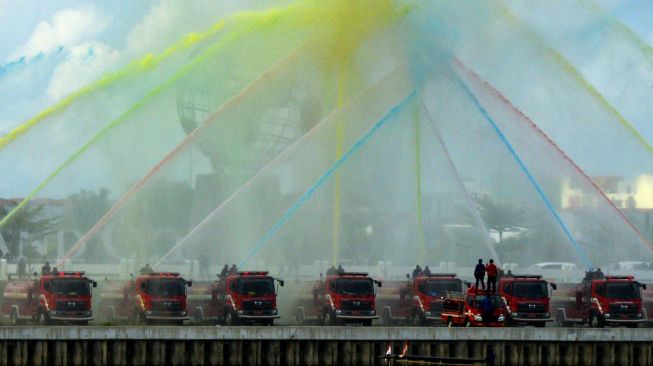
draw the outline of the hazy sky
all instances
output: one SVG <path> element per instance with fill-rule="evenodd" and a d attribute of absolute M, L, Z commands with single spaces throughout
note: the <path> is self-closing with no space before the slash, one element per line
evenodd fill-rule
<path fill-rule="evenodd" d="M 186 33 L 205 29 L 219 19 L 234 11 L 285 3 L 289 1 L 235 0 L 226 1 L 180 0 L 147 1 L 143 0 L 110 0 L 96 1 L 74 0 L 43 1 L 38 0 L 0 0 L 0 129 L 1 136 L 70 93 L 100 77 L 103 73 L 117 69 L 132 60 L 150 52 L 159 52 Z M 519 7 L 537 6 L 515 2 L 510 5 L 517 14 L 550 44 L 564 54 L 573 56 L 570 60 L 629 120 L 649 142 L 653 142 L 653 105 L 648 97 L 653 94 L 653 10 L 652 1 L 601 1 L 596 2 L 604 15 L 583 24 L 569 11 L 557 17 L 551 16 L 552 12 L 520 11 Z M 607 18 L 617 20 L 634 32 L 648 51 L 648 62 L 631 63 L 630 59 L 614 57 L 619 50 L 619 37 L 615 47 L 602 47 L 595 55 L 583 51 L 573 54 L 570 50 L 580 49 L 585 39 L 593 40 Z M 567 2 L 551 2 L 550 9 L 568 9 Z M 573 38 L 565 39 L 564 29 L 573 29 L 576 24 L 578 29 Z M 552 19 L 562 26 L 553 28 L 546 24 Z M 637 89 L 633 88 L 630 80 L 637 80 Z M 627 70 L 628 79 L 619 73 Z"/>

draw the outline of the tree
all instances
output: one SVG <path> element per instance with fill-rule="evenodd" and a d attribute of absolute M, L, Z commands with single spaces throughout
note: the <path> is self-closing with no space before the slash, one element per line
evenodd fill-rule
<path fill-rule="evenodd" d="M 502 243 L 503 234 L 508 231 L 512 231 L 519 228 L 522 225 L 524 217 L 524 210 L 513 205 L 507 204 L 496 204 L 486 195 L 476 198 L 476 204 L 483 220 L 489 229 L 495 229 L 499 235 L 499 244 Z"/>
<path fill-rule="evenodd" d="M 13 256 L 17 256 L 20 252 L 21 236 L 25 235 L 29 246 L 33 241 L 42 239 L 48 235 L 54 232 L 57 220 L 56 218 L 42 218 L 45 205 L 36 206 L 28 204 L 23 208 L 15 213 L 0 229 L 0 233 L 3 237 L 7 246 L 8 250 Z M 5 207 L 0 207 L 0 213 L 3 218 L 11 212 Z"/>
<path fill-rule="evenodd" d="M 103 216 L 108 211 L 111 206 L 108 198 L 110 191 L 101 187 L 98 192 L 83 190 L 78 193 L 69 196 L 70 204 L 70 208 L 66 214 L 62 219 L 62 227 L 67 229 L 76 231 L 83 234 L 89 231 Z M 86 246 L 84 253 L 86 260 L 103 258 L 107 255 L 100 246 L 100 242 L 95 236 Z"/>

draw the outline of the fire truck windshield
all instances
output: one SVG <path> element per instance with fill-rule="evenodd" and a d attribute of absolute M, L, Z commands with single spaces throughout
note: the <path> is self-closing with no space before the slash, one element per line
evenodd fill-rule
<path fill-rule="evenodd" d="M 238 293 L 242 294 L 258 296 L 267 295 L 273 295 L 275 292 L 273 278 L 268 278 L 250 279 L 240 278 L 237 283 Z"/>
<path fill-rule="evenodd" d="M 444 295 L 448 292 L 461 292 L 462 287 L 460 281 L 442 280 L 430 280 L 420 283 L 418 286 L 419 291 L 430 296 Z"/>
<path fill-rule="evenodd" d="M 336 282 L 335 289 L 337 293 L 345 295 L 372 295 L 374 292 L 374 288 L 373 283 L 371 279 L 337 279 Z"/>
<path fill-rule="evenodd" d="M 640 291 L 639 284 L 634 282 L 621 282 L 623 283 L 615 282 L 608 282 L 606 287 L 607 289 L 605 297 L 609 298 L 620 299 L 637 299 L 641 297 Z"/>
<path fill-rule="evenodd" d="M 476 295 L 474 299 L 474 307 L 478 309 L 479 308 L 480 308 L 483 302 L 483 300 L 488 296 L 484 295 Z M 502 306 L 502 301 L 500 297 L 495 295 L 494 294 L 491 298 L 492 308 L 497 308 Z M 470 298 L 468 301 L 471 300 Z"/>
<path fill-rule="evenodd" d="M 185 294 L 185 281 L 181 279 L 150 279 L 146 281 L 145 293 L 156 296 L 181 296 Z"/>
<path fill-rule="evenodd" d="M 526 298 L 533 299 L 546 298 L 548 295 L 547 286 L 546 282 L 541 281 L 535 282 L 513 282 L 513 286 L 512 295 L 519 298 Z"/>
<path fill-rule="evenodd" d="M 50 292 L 59 295 L 67 295 L 71 296 L 82 295 L 90 295 L 90 286 L 88 280 L 80 279 L 54 279 L 50 281 L 49 288 Z"/>

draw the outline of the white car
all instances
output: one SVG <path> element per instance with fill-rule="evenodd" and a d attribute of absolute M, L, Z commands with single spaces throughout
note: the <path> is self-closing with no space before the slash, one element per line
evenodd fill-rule
<path fill-rule="evenodd" d="M 547 270 L 573 270 L 577 269 L 577 265 L 573 263 L 569 262 L 544 262 L 540 263 L 537 263 L 530 266 L 528 268 Z"/>

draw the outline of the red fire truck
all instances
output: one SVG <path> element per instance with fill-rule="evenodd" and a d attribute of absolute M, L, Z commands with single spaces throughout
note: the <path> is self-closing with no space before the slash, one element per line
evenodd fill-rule
<path fill-rule="evenodd" d="M 509 315 L 508 319 L 510 323 L 517 324 L 524 324 L 533 325 L 537 327 L 544 327 L 546 323 L 553 320 L 550 314 L 550 306 L 549 285 L 553 289 L 557 288 L 556 284 L 547 282 L 539 275 L 515 275 L 517 276 L 505 277 L 500 280 L 498 286 L 499 294 L 506 305 Z"/>
<path fill-rule="evenodd" d="M 186 302 L 187 297 L 186 292 L 187 286 L 192 286 L 192 282 L 184 280 L 178 273 L 168 272 L 155 272 L 150 274 L 138 276 L 135 280 L 125 281 L 112 281 L 104 284 L 101 294 L 101 301 L 99 305 L 100 312 L 110 321 L 118 319 L 128 320 L 137 324 L 161 322 L 167 322 L 181 325 L 188 318 Z"/>
<path fill-rule="evenodd" d="M 86 277 L 83 272 L 56 272 L 58 273 L 43 276 L 39 279 L 11 281 L 5 287 L 2 305 L 2 316 L 9 319 L 11 324 L 14 325 L 23 320 L 34 320 L 41 324 L 62 323 L 74 323 L 84 325 L 93 320 L 91 306 L 91 286 L 96 287 L 96 282 Z"/>
<path fill-rule="evenodd" d="M 419 275 L 412 282 L 407 274 L 407 281 L 385 283 L 383 289 L 379 290 L 376 303 L 378 308 L 382 313 L 382 320 L 384 325 L 391 325 L 397 322 L 409 322 L 414 325 L 425 325 L 441 322 L 441 315 L 445 294 L 450 293 L 463 293 L 463 282 L 454 273 L 437 273 L 426 275 Z"/>
<path fill-rule="evenodd" d="M 373 319 L 377 319 L 375 303 L 375 286 L 382 287 L 381 282 L 373 279 L 363 272 L 343 272 L 329 275 L 325 279 L 312 283 L 310 290 L 313 296 L 298 300 L 296 311 L 296 320 L 301 325 L 308 321 L 318 321 L 325 325 L 333 325 L 351 323 L 360 323 L 366 326 L 370 326 Z"/>
<path fill-rule="evenodd" d="M 196 323 L 200 323 L 210 320 L 228 325 L 251 324 L 273 325 L 274 319 L 279 318 L 276 301 L 278 288 L 275 288 L 275 279 L 281 287 L 285 281 L 271 277 L 266 271 L 245 271 L 231 274 L 211 283 L 205 283 L 192 291 L 189 298 L 189 308 L 192 312 Z"/>
<path fill-rule="evenodd" d="M 589 272 L 581 284 L 569 285 L 558 291 L 551 301 L 552 308 L 556 309 L 556 318 L 558 326 L 568 326 L 574 323 L 588 324 L 592 327 L 602 327 L 607 324 L 612 325 L 625 325 L 629 327 L 637 327 L 639 323 L 646 321 L 642 306 L 641 288 L 646 288 L 646 286 L 636 281 L 633 276 L 617 276 L 597 277 L 595 272 Z"/>
<path fill-rule="evenodd" d="M 445 297 L 441 317 L 442 321 L 446 323 L 449 327 L 457 325 L 468 327 L 473 326 L 502 327 L 507 325 L 508 310 L 499 295 L 492 294 L 485 290 L 479 290 L 474 286 L 468 289 L 465 296 L 458 293 L 448 293 Z"/>

